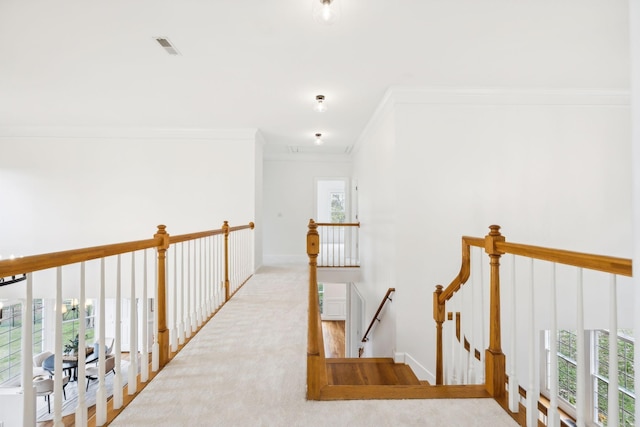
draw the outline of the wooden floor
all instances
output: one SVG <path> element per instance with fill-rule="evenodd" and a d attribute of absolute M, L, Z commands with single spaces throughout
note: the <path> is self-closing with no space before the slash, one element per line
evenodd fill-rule
<path fill-rule="evenodd" d="M 345 321 L 322 321 L 323 338 L 326 358 L 345 358 Z"/>

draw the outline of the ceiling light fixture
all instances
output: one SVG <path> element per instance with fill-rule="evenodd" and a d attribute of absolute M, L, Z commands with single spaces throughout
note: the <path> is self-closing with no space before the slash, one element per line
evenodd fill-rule
<path fill-rule="evenodd" d="M 325 99 L 324 95 L 317 95 L 315 99 L 316 99 L 316 103 L 314 106 L 315 111 L 320 112 L 325 112 L 327 109 L 325 102 L 324 104 Z"/>
<path fill-rule="evenodd" d="M 320 138 L 322 138 L 322 134 L 320 133 L 316 133 L 315 136 L 315 141 L 314 141 L 316 145 L 321 145 L 325 142 Z"/>
<path fill-rule="evenodd" d="M 335 5 L 335 0 L 312 0 L 313 4 L 313 13 L 314 19 L 320 22 L 328 24 L 333 24 L 338 20 L 340 16 L 340 12 L 339 5 Z"/>

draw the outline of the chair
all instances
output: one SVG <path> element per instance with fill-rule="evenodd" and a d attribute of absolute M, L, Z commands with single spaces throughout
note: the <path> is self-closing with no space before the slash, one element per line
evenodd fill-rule
<path fill-rule="evenodd" d="M 98 361 L 100 350 L 99 342 L 97 340 L 93 345 L 94 350 L 88 358 L 87 356 L 86 363 L 97 363 Z M 111 355 L 114 343 L 114 338 L 106 337 L 105 340 L 105 355 Z"/>
<path fill-rule="evenodd" d="M 48 411 L 50 414 L 50 396 L 54 390 L 54 380 L 49 378 L 38 378 L 33 381 L 33 383 L 37 396 L 43 396 L 48 406 Z"/>
<path fill-rule="evenodd" d="M 91 380 L 95 380 L 94 381 L 99 379 L 99 366 L 87 367 L 85 373 L 87 381 L 86 389 L 87 391 Z M 105 358 L 105 377 L 111 372 L 115 373 L 115 356 L 110 355 Z"/>
<path fill-rule="evenodd" d="M 34 377 L 40 375 L 49 375 L 52 373 L 43 368 L 43 362 L 54 353 L 47 351 L 38 354 L 33 357 L 33 365 L 35 369 L 33 373 Z"/>

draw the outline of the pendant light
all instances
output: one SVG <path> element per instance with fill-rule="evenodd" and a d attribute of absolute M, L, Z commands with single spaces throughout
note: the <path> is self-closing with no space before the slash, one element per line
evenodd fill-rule
<path fill-rule="evenodd" d="M 317 145 L 321 145 L 325 142 L 320 138 L 322 138 L 322 134 L 321 133 L 317 133 L 316 132 L 315 137 L 316 138 L 314 142 Z"/>

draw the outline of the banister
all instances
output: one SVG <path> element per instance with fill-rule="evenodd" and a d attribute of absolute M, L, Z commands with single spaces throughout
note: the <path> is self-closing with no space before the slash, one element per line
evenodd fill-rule
<path fill-rule="evenodd" d="M 445 320 L 445 304 L 462 286 L 469 279 L 470 271 L 470 246 L 483 247 L 490 260 L 490 284 L 489 347 L 486 351 L 485 357 L 486 379 L 485 386 L 487 390 L 493 397 L 498 398 L 504 394 L 505 372 L 505 358 L 501 348 L 500 307 L 500 290 L 499 259 L 504 254 L 511 254 L 613 274 L 627 276 L 632 276 L 632 261 L 629 259 L 571 251 L 507 242 L 500 232 L 500 227 L 494 224 L 490 227 L 490 233 L 483 238 L 466 236 L 462 237 L 462 258 L 460 271 L 447 287 L 437 285 L 433 297 L 433 315 L 436 322 L 436 384 L 443 384 L 442 325 Z"/>
<path fill-rule="evenodd" d="M 508 242 L 500 242 L 496 244 L 496 248 L 502 252 L 542 260 L 553 262 L 620 275 L 632 277 L 632 261 L 629 259 L 563 250 Z"/>
<path fill-rule="evenodd" d="M 162 244 L 162 239 L 158 237 L 151 239 L 112 244 L 79 249 L 69 250 L 36 255 L 4 260 L 0 260 L 0 277 L 5 277 L 47 269 L 115 255 L 146 249 L 157 247 Z"/>
<path fill-rule="evenodd" d="M 368 342 L 368 335 L 374 325 L 376 320 L 381 321 L 378 317 L 383 308 L 387 301 L 387 300 L 392 301 L 390 297 L 391 293 L 395 292 L 395 288 L 389 288 L 386 293 L 382 300 L 365 333 L 361 341 L 362 342 Z"/>

